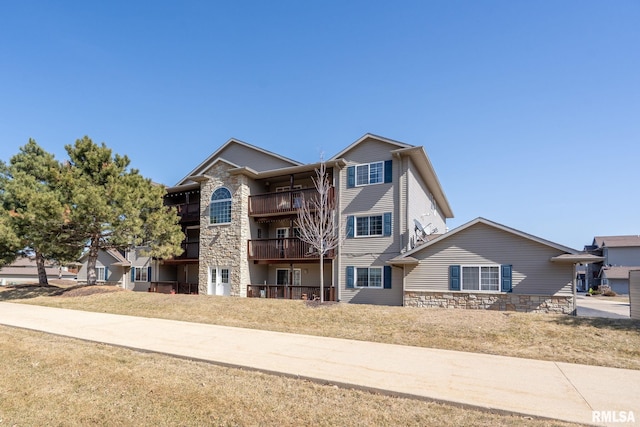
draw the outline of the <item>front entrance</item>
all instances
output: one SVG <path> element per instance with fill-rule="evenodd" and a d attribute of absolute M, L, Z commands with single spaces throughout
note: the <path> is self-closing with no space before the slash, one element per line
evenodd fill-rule
<path fill-rule="evenodd" d="M 230 269 L 227 267 L 211 267 L 210 270 L 208 288 L 208 295 L 230 296 L 230 283 L 229 279 L 230 275 Z"/>

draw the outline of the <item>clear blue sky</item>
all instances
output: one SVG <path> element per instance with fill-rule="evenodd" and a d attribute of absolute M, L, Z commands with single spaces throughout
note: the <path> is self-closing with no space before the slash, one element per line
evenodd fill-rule
<path fill-rule="evenodd" d="M 133 1 L 22 1 L 4 2 L 0 8 L 0 159 L 7 161 L 31 137 L 61 160 L 67 157 L 63 147 L 86 135 L 131 158 L 133 166 L 154 181 L 173 185 L 232 136 L 303 162 L 316 162 L 322 152 L 329 158 L 367 132 L 425 147 L 456 216 L 449 224 L 450 229 L 481 216 L 579 250 L 596 235 L 640 234 L 640 2 L 636 0 L 490 1 Z"/>

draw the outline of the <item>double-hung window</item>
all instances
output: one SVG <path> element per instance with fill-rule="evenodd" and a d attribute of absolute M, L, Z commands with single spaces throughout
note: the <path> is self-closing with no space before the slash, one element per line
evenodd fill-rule
<path fill-rule="evenodd" d="M 231 193 L 227 188 L 222 187 L 215 190 L 211 198 L 210 209 L 210 224 L 223 224 L 231 222 L 231 204 L 232 206 Z"/>
<path fill-rule="evenodd" d="M 373 216 L 356 217 L 356 223 L 355 236 L 383 236 L 383 215 L 375 215 Z"/>
<path fill-rule="evenodd" d="M 96 280 L 99 281 L 105 281 L 106 279 L 106 271 L 104 266 L 100 267 L 95 266 L 96 278 Z"/>
<path fill-rule="evenodd" d="M 356 275 L 355 288 L 383 288 L 382 273 L 382 267 L 374 267 L 364 268 L 356 267 Z"/>
<path fill-rule="evenodd" d="M 356 185 L 360 186 L 381 183 L 384 181 L 384 162 L 376 162 L 374 163 L 364 164 L 356 166 Z"/>
<path fill-rule="evenodd" d="M 133 267 L 135 272 L 134 275 L 134 281 L 137 282 L 147 282 L 148 280 L 148 267 Z"/>
<path fill-rule="evenodd" d="M 500 266 L 462 266 L 462 290 L 489 291 L 500 291 Z"/>

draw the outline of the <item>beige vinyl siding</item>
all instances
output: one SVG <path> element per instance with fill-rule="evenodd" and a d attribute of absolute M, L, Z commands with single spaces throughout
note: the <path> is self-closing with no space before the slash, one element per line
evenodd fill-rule
<path fill-rule="evenodd" d="M 118 261 L 113 257 L 103 250 L 99 250 L 98 255 L 96 262 L 96 267 L 109 267 L 109 273 L 108 282 L 118 282 L 122 280 L 122 266 L 112 266 L 112 264 Z M 87 282 L 87 277 L 88 255 L 82 259 L 82 265 L 78 271 L 77 280 L 80 282 Z"/>
<path fill-rule="evenodd" d="M 347 152 L 341 157 L 350 163 L 367 163 L 390 159 L 391 157 L 390 151 L 398 149 L 399 146 L 374 139 L 368 138 Z"/>
<path fill-rule="evenodd" d="M 565 263 L 555 263 L 550 261 L 551 257 L 564 253 L 545 245 L 484 224 L 479 223 L 448 237 L 411 255 L 421 261 L 415 266 L 406 266 L 407 275 L 405 281 L 406 291 L 443 291 L 449 289 L 448 272 L 449 265 L 498 265 L 509 264 L 513 266 L 512 285 L 513 293 L 519 294 L 560 295 L 572 295 L 573 265 Z"/>
<path fill-rule="evenodd" d="M 407 171 L 408 189 L 408 196 L 406 200 L 408 205 L 408 226 L 411 236 L 415 238 L 414 227 L 414 220 L 417 220 L 425 227 L 430 224 L 431 230 L 438 229 L 433 234 L 444 234 L 446 227 L 446 222 L 441 213 L 433 196 L 422 179 L 412 166 L 411 160 L 407 159 L 409 166 Z"/>
<path fill-rule="evenodd" d="M 384 268 L 386 264 L 378 262 L 372 263 L 362 262 L 365 260 L 353 261 L 343 258 L 339 274 L 341 286 L 341 301 L 349 303 L 400 306 L 403 304 L 402 273 L 402 268 L 392 267 L 392 289 L 368 289 L 364 288 L 346 289 L 346 266 L 363 267 L 380 267 Z"/>
<path fill-rule="evenodd" d="M 629 287 L 630 313 L 631 320 L 632 319 L 640 320 L 640 270 L 630 270 Z"/>
<path fill-rule="evenodd" d="M 294 164 L 251 148 L 240 144 L 228 144 L 216 157 L 221 158 L 240 166 L 247 167 L 259 172 L 269 170 L 293 166 Z"/>
<path fill-rule="evenodd" d="M 397 149 L 397 146 L 372 139 L 368 139 L 359 144 L 343 156 L 351 166 L 367 163 L 392 160 L 392 182 L 347 188 L 347 167 L 341 169 L 336 183 L 339 190 L 339 208 L 341 212 L 341 220 L 346 223 L 348 216 L 366 216 L 392 214 L 392 225 L 391 236 L 369 237 L 356 237 L 345 239 L 339 252 L 339 259 L 335 264 L 339 281 L 341 301 L 356 303 L 391 305 L 402 305 L 402 270 L 397 268 L 392 268 L 392 289 L 346 289 L 346 267 L 384 267 L 387 260 L 399 255 L 402 243 L 402 230 L 400 230 L 400 200 L 402 180 L 400 176 L 403 169 L 400 159 L 391 156 L 390 150 Z"/>

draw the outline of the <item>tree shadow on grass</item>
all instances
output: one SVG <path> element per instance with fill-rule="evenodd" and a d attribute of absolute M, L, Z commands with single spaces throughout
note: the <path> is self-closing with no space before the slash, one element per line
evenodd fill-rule
<path fill-rule="evenodd" d="M 30 299 L 45 296 L 61 296 L 68 292 L 78 289 L 87 287 L 87 285 L 61 286 L 52 285 L 26 284 L 19 284 L 15 285 L 11 285 L 0 288 L 0 301 L 8 301 L 26 299 Z"/>
<path fill-rule="evenodd" d="M 578 327 L 591 326 L 599 329 L 618 330 L 634 332 L 640 334 L 640 320 L 591 317 L 561 316 L 555 316 L 553 321 L 558 324 L 565 326 Z"/>

